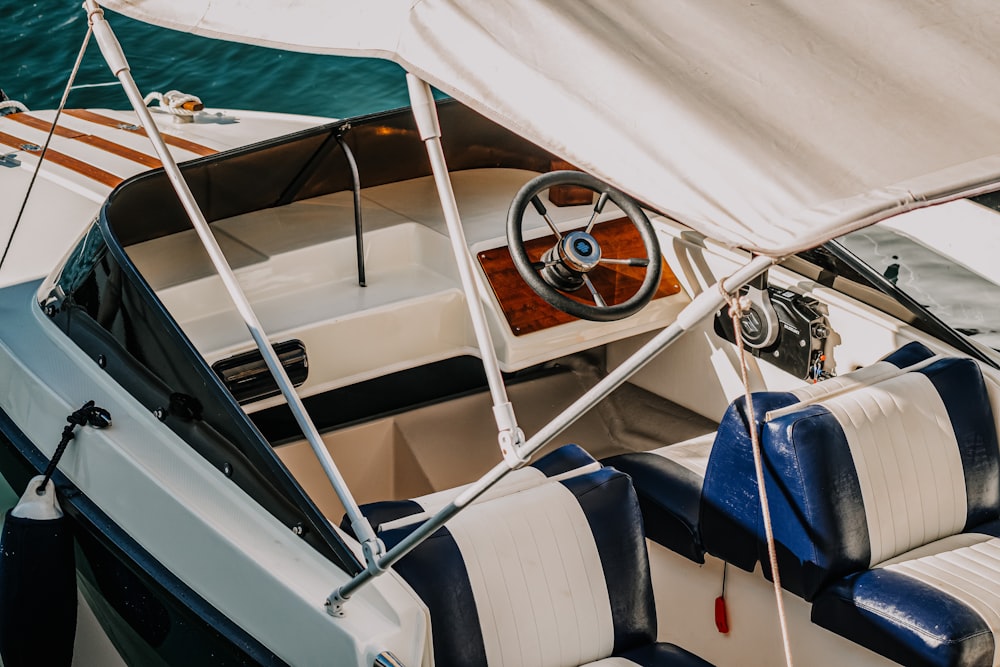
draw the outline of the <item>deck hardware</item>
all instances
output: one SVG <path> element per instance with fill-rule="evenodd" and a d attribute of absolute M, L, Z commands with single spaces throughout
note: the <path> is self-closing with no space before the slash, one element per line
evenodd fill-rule
<path fill-rule="evenodd" d="M 404 667 L 403 663 L 393 654 L 389 651 L 385 651 L 376 656 L 373 667 Z"/>
<path fill-rule="evenodd" d="M 298 522 L 291 528 L 293 533 L 298 536 L 303 536 L 307 531 L 307 529 L 302 522 Z"/>
<path fill-rule="evenodd" d="M 195 397 L 179 392 L 175 392 L 170 395 L 167 410 L 169 413 L 185 421 L 200 420 L 202 416 L 203 408 L 200 402 Z"/>
<path fill-rule="evenodd" d="M 115 128 L 127 131 L 138 131 L 141 129 L 139 125 L 128 123 L 121 123 L 115 126 L 117 127 Z"/>
<path fill-rule="evenodd" d="M 67 446 L 75 437 L 74 431 L 76 427 L 86 425 L 96 429 L 104 429 L 111 425 L 112 421 L 110 413 L 105 409 L 95 405 L 95 401 L 89 400 L 81 408 L 75 411 L 66 418 L 67 425 L 63 429 L 62 437 L 45 470 L 41 482 L 36 489 L 37 495 L 45 495 L 46 487 L 64 453 Z"/>
<path fill-rule="evenodd" d="M 0 156 L 0 165 L 7 167 L 16 167 L 22 165 L 18 157 L 16 152 L 11 152 L 1 155 Z"/>
<path fill-rule="evenodd" d="M 226 477 L 231 478 L 233 473 L 233 468 L 230 462 L 224 462 L 222 467 L 222 471 Z"/>
<path fill-rule="evenodd" d="M 44 313 L 50 318 L 55 316 L 66 297 L 64 290 L 58 285 L 55 284 L 40 304 Z"/>
<path fill-rule="evenodd" d="M 344 617 L 345 613 L 343 609 L 343 605 L 346 600 L 338 597 L 331 596 L 324 603 L 328 614 L 335 617 Z"/>
<path fill-rule="evenodd" d="M 99 367 L 103 369 L 107 367 L 107 357 L 103 354 L 99 354 L 96 361 Z"/>
<path fill-rule="evenodd" d="M 237 401 L 242 404 L 280 394 L 281 390 L 267 366 L 258 349 L 254 348 L 212 363 L 212 369 Z M 303 384 L 308 377 L 309 366 L 307 354 L 304 344 L 299 340 L 293 339 L 273 344 L 273 348 L 293 385 L 297 387 Z"/>
<path fill-rule="evenodd" d="M 41 146 L 33 143 L 23 143 L 18 147 L 22 150 L 30 152 L 37 152 L 41 151 Z"/>
<path fill-rule="evenodd" d="M 352 182 L 355 224 L 358 283 L 362 288 L 366 286 L 363 239 L 363 232 L 361 198 L 361 186 L 358 166 L 352 150 L 344 139 L 344 135 L 351 127 L 350 123 L 345 123 L 336 134 L 336 139 L 344 154 L 351 172 Z"/>
<path fill-rule="evenodd" d="M 238 117 L 229 115 L 223 111 L 219 111 L 212 113 L 206 111 L 202 111 L 194 116 L 193 122 L 201 124 L 233 124 L 241 121 Z"/>
<path fill-rule="evenodd" d="M 157 419 L 164 422 L 168 414 L 166 409 L 162 407 L 158 407 L 153 410 L 153 414 Z"/>

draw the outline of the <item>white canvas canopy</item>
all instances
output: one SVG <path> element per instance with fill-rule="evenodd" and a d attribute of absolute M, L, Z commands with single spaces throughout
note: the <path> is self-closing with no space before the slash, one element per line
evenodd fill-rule
<path fill-rule="evenodd" d="M 387 0 L 346 3 L 321 0 L 105 0 L 101 5 L 141 20 L 210 37 L 307 52 L 388 58 L 483 114 L 715 239 L 774 256 L 786 254 L 910 208 L 945 200 L 1000 179 L 1000 7 L 995 0 L 842 0 L 833 4 L 802 0 L 562 0 Z"/>

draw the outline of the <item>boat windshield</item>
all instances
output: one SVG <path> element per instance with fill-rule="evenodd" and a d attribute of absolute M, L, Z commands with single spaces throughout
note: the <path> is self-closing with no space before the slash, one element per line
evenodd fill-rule
<path fill-rule="evenodd" d="M 1000 350 L 1000 264 L 996 260 L 996 249 L 1000 247 L 1000 194 L 991 194 L 979 198 L 963 200 L 902 215 L 841 237 L 840 244 L 883 276 L 886 280 L 952 328 L 991 348 Z"/>

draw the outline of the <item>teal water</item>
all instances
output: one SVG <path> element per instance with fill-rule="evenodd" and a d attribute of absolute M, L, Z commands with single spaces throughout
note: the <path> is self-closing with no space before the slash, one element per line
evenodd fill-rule
<path fill-rule="evenodd" d="M 211 40 L 143 24 L 107 11 L 106 16 L 124 48 L 134 78 L 143 93 L 176 89 L 199 96 L 207 106 L 275 111 L 345 117 L 407 105 L 404 75 L 401 67 L 385 61 L 300 54 Z M 80 0 L 50 0 L 41 2 L 2 3 L 0 27 L 4 53 L 0 65 L 0 86 L 8 95 L 34 109 L 57 107 L 88 27 Z M 127 99 L 101 57 L 95 41 L 91 40 L 67 107 L 128 108 Z"/>

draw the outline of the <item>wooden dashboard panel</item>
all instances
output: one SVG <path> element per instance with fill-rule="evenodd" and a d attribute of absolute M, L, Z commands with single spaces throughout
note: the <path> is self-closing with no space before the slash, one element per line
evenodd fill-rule
<path fill-rule="evenodd" d="M 518 336 L 549 328 L 577 319 L 549 305 L 526 284 L 515 269 L 509 249 L 505 246 L 480 252 L 478 258 L 513 333 Z M 641 237 L 626 217 L 596 224 L 591 232 L 601 245 L 603 255 L 612 258 L 646 257 Z M 631 297 L 637 290 L 644 276 L 645 268 L 620 265 L 600 265 L 589 273 L 594 286 L 609 304 L 619 303 Z M 663 260 L 661 280 L 653 299 L 675 294 L 680 291 L 679 282 L 667 263 Z M 529 258 L 536 262 L 556 242 L 552 234 L 525 243 Z M 588 305 L 593 305 L 592 297 L 585 286 L 567 296 Z"/>

